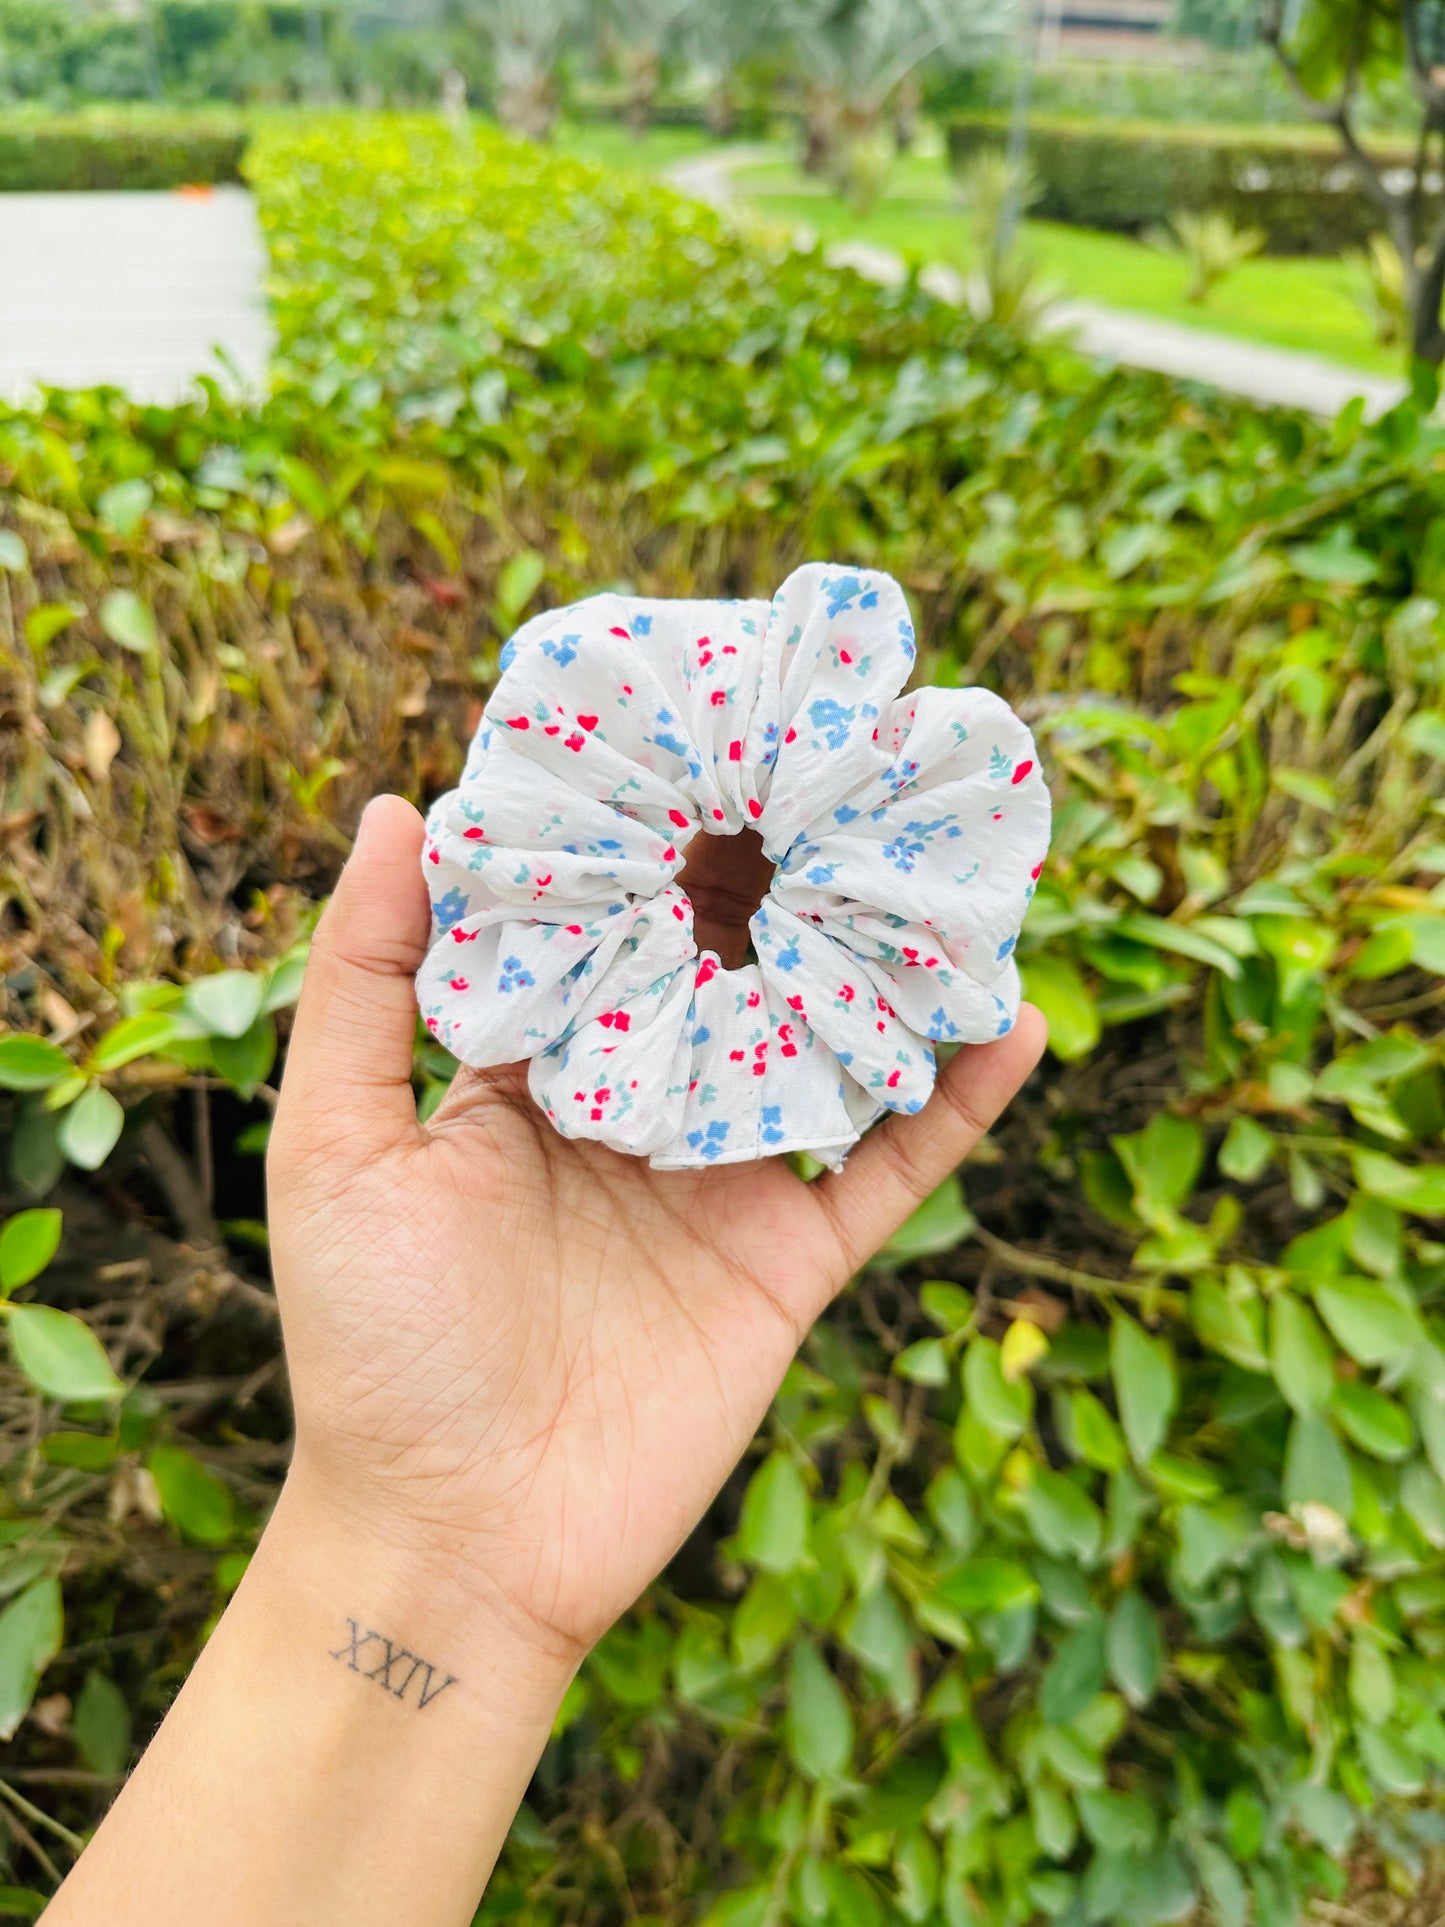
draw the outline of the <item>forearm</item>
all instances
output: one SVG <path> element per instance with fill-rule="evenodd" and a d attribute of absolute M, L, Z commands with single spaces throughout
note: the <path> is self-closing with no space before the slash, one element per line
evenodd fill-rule
<path fill-rule="evenodd" d="M 422 1921 L 433 1927 L 469 1922 L 547 1736 L 569 1673 L 563 1661 L 546 1658 L 438 1562 L 366 1542 L 289 1487 L 245 1579 L 150 1748 L 45 1918 L 61 1927 L 279 1927 L 384 1927 Z"/>

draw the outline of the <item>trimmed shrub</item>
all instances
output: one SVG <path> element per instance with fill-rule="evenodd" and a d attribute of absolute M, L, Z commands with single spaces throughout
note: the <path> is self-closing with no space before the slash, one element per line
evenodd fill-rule
<path fill-rule="evenodd" d="M 1378 211 L 1361 190 L 1338 145 L 1329 134 L 1315 128 L 1248 129 L 1145 122 L 1125 123 L 1038 117 L 1030 123 L 1030 159 L 1044 190 L 1035 210 L 1041 218 L 1136 233 L 1166 222 L 1174 213 L 1222 211 L 1238 226 L 1261 229 L 1273 253 L 1334 255 L 1362 244 L 1381 226 Z M 959 168 L 981 148 L 1001 145 L 1007 138 L 1007 116 L 994 113 L 955 118 L 946 130 L 952 162 Z M 1404 169 L 1414 165 L 1410 148 L 1376 148 Z"/>
<path fill-rule="evenodd" d="M 147 113 L 43 117 L 20 114 L 0 118 L 0 191 L 135 189 L 166 189 L 188 184 L 219 184 L 239 181 L 248 135 L 241 123 L 212 117 Z"/>
<path fill-rule="evenodd" d="M 1056 60 L 1037 67 L 1033 83 L 1033 110 L 1044 117 L 1222 124 L 1305 124 L 1304 113 L 1271 55 L 1263 47 L 1244 55 L 1215 54 L 1205 62 Z M 925 100 L 934 117 L 944 121 L 981 112 L 1009 112 L 1016 77 L 1009 63 L 1001 62 L 989 68 L 954 70 L 933 65 L 925 78 Z"/>
<path fill-rule="evenodd" d="M 1437 1839 L 1445 1752 L 1445 1030 L 1445 471 L 1426 393 L 1374 426 L 1305 422 L 1007 341 L 906 283 L 894 291 L 746 241 L 694 203 L 493 137 L 354 120 L 264 132 L 249 161 L 270 241 L 283 349 L 265 407 L 134 408 L 112 395 L 50 396 L 44 415 L 0 411 L 0 692 L 6 835 L 0 846 L 0 1123 L 8 1220 L 0 1285 L 82 1319 L 132 1386 L 122 1403 L 73 1333 L 81 1399 L 1 1362 L 0 1580 L 27 1605 L 0 1656 L 3 1702 L 18 1723 L 41 1668 L 43 1713 L 19 1726 L 10 1758 L 57 1820 L 86 1830 L 234 1583 L 284 1471 L 289 1433 L 256 1167 L 308 930 L 366 795 L 391 784 L 424 798 L 451 782 L 502 639 L 527 611 L 614 581 L 656 594 L 766 592 L 805 556 L 844 556 L 898 573 L 916 602 L 925 680 L 992 683 L 1031 720 L 1056 793 L 1056 840 L 1020 950 L 1028 989 L 1052 1022 L 1052 1058 L 970 1168 L 933 1198 L 808 1339 L 753 1453 L 651 1594 L 601 1643 L 571 1690 L 480 1921 L 752 1927 L 766 1921 L 984 1927 L 1292 1923 L 1356 1869 L 1405 1885 Z M 451 1064 L 426 1045 L 415 1078 L 428 1103 Z M 7 1877 L 41 1882 L 15 1847 Z"/>

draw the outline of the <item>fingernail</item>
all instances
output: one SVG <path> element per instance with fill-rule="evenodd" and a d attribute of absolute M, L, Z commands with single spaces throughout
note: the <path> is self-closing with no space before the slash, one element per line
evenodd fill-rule
<path fill-rule="evenodd" d="M 368 826 L 373 820 L 378 804 L 384 799 L 380 796 L 372 798 L 365 806 L 359 820 L 353 843 L 353 853 L 360 850 L 368 833 Z"/>

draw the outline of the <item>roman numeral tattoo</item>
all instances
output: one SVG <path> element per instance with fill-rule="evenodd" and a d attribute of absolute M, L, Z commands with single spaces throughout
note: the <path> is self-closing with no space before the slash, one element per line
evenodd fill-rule
<path fill-rule="evenodd" d="M 458 1679 L 448 1672 L 437 1686 L 432 1683 L 441 1669 L 373 1630 L 363 1630 L 357 1620 L 348 1617 L 349 1643 L 331 1651 L 330 1656 L 345 1663 L 351 1671 L 376 1682 L 394 1697 L 405 1700 L 413 1681 L 419 1680 L 418 1689 L 411 1702 L 423 1710 Z"/>

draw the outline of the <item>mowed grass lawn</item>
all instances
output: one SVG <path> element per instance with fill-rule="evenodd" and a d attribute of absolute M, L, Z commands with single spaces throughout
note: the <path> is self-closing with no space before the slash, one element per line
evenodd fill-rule
<path fill-rule="evenodd" d="M 1400 353 L 1381 348 L 1355 296 L 1364 289 L 1363 270 L 1350 262 L 1314 259 L 1253 259 L 1232 272 L 1202 305 L 1185 298 L 1190 269 L 1184 258 L 1128 237 L 1055 223 L 1026 222 L 1025 242 L 1038 256 L 1046 279 L 1063 294 L 1239 338 L 1319 355 L 1370 372 L 1397 374 L 1402 367 Z M 858 238 L 922 263 L 942 261 L 966 273 L 973 262 L 968 220 L 956 202 L 954 182 L 943 155 L 911 156 L 895 164 L 885 195 L 871 212 L 861 216 L 809 178 L 779 148 L 777 160 L 739 167 L 732 176 L 735 192 L 764 218 L 810 229 L 825 243 Z M 586 124 L 559 129 L 558 144 L 562 151 L 655 174 L 714 145 L 701 129 L 663 128 L 638 139 L 616 124 Z"/>
<path fill-rule="evenodd" d="M 593 122 L 562 122 L 557 126 L 552 144 L 557 152 L 614 167 L 628 167 L 655 175 L 676 163 L 720 145 L 703 127 L 656 127 L 642 137 L 635 137 L 621 121 Z"/>
<path fill-rule="evenodd" d="M 1345 262 L 1298 259 L 1251 261 L 1233 271 L 1202 305 L 1184 296 L 1190 270 L 1183 258 L 1123 236 L 1035 220 L 1024 225 L 1025 242 L 1039 258 L 1045 276 L 1065 294 L 1207 330 L 1319 355 L 1369 371 L 1399 373 L 1400 357 L 1380 348 L 1351 292 L 1359 277 Z M 832 196 L 782 193 L 750 194 L 742 176 L 738 189 L 764 217 L 809 227 L 824 241 L 862 238 L 924 262 L 941 261 L 967 272 L 972 254 L 965 216 L 945 204 L 887 197 L 868 216 L 858 216 Z"/>

